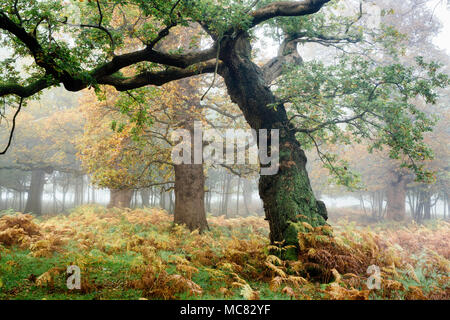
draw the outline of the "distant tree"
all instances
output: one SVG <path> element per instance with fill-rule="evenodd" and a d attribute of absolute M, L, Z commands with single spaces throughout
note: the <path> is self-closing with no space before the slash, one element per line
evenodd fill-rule
<path fill-rule="evenodd" d="M 83 131 L 83 120 L 78 112 L 72 108 L 77 103 L 74 95 L 68 95 L 72 98 L 67 98 L 68 93 L 63 90 L 52 90 L 43 95 L 41 102 L 32 102 L 18 115 L 13 143 L 6 154 L 0 157 L 0 170 L 20 170 L 29 174 L 29 183 L 25 187 L 28 195 L 24 212 L 32 212 L 38 215 L 42 213 L 42 198 L 47 175 L 55 171 L 71 173 L 81 175 L 80 163 L 76 156 L 75 141 L 77 136 Z M 8 130 L 1 130 L 0 135 L 3 141 L 7 140 Z M 0 127 L 5 128 L 8 124 L 5 120 Z M 5 184 L 0 181 L 0 185 Z"/>
<path fill-rule="evenodd" d="M 434 121 L 438 120 L 433 132 L 429 132 L 424 135 L 424 139 L 432 152 L 423 159 L 418 158 L 416 162 L 431 172 L 436 172 L 436 176 L 429 176 L 425 181 L 431 184 L 416 183 L 414 173 L 402 167 L 406 156 L 396 159 L 391 158 L 388 150 L 369 153 L 365 152 L 363 146 L 355 146 L 349 150 L 342 149 L 339 153 L 346 155 L 351 167 L 362 174 L 363 181 L 370 195 L 373 206 L 372 213 L 375 219 L 386 218 L 390 220 L 404 220 L 406 213 L 406 201 L 415 203 L 411 208 L 412 216 L 421 221 L 420 215 L 414 212 L 425 209 L 429 212 L 433 190 L 442 186 L 445 169 L 445 161 L 448 157 L 441 145 L 449 138 L 442 126 L 446 126 L 448 109 L 444 98 L 435 106 L 424 103 L 423 99 L 411 98 L 410 102 L 425 115 Z M 433 42 L 433 37 L 437 34 L 440 24 L 434 15 L 432 9 L 427 6 L 427 1 L 409 0 L 400 2 L 380 1 L 379 5 L 389 8 L 381 18 L 382 22 L 395 28 L 407 36 L 404 40 L 405 45 L 404 52 L 399 58 L 403 63 L 412 64 L 416 56 L 427 52 L 428 56 L 448 66 L 449 60 L 447 55 L 436 48 Z M 435 160 L 430 162 L 431 154 L 434 154 Z M 447 92 L 441 92 L 441 96 L 445 97 Z M 415 195 L 422 199 L 413 199 Z M 386 200 L 386 208 L 382 206 Z M 438 178 L 437 184 L 432 185 Z M 447 66 L 445 72 L 449 71 Z"/>

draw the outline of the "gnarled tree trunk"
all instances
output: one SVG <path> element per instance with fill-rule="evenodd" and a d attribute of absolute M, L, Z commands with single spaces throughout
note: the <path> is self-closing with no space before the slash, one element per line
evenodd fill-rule
<path fill-rule="evenodd" d="M 298 245 L 297 233 L 305 230 L 301 222 L 306 222 L 314 226 L 326 224 L 327 215 L 324 203 L 316 200 L 312 190 L 306 169 L 306 156 L 295 136 L 294 132 L 288 122 L 286 111 L 284 105 L 278 102 L 266 83 L 262 70 L 251 61 L 251 49 L 248 34 L 242 32 L 234 38 L 230 37 L 224 44 L 224 48 L 221 52 L 221 59 L 226 66 L 220 71 L 225 80 L 230 97 L 234 102 L 238 104 L 250 126 L 258 132 L 258 129 L 279 130 L 280 144 L 279 149 L 280 158 L 279 171 L 273 175 L 261 175 L 259 183 L 259 192 L 264 204 L 265 213 L 270 226 L 270 242 L 282 242 L 286 245 Z M 291 250 L 286 254 L 286 258 L 296 258 L 296 252 Z"/>

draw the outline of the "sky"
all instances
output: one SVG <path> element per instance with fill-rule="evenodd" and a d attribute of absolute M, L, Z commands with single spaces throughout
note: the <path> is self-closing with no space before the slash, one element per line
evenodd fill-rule
<path fill-rule="evenodd" d="M 442 21 L 443 27 L 438 36 L 435 37 L 434 41 L 437 46 L 442 49 L 446 50 L 449 55 L 450 53 L 450 1 L 444 0 L 437 0 L 430 3 L 435 15 Z"/>

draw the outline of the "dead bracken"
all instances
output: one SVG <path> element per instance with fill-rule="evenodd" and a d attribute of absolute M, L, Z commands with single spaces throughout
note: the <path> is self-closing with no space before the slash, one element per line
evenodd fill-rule
<path fill-rule="evenodd" d="M 319 227 L 305 226 L 305 232 L 299 234 L 299 254 L 297 260 L 282 260 L 279 253 L 289 249 L 281 243 L 270 245 L 267 240 L 268 225 L 264 218 L 254 217 L 227 219 L 212 216 L 209 220 L 211 230 L 203 233 L 192 232 L 181 226 L 173 226 L 171 214 L 159 209 L 137 209 L 133 210 L 107 209 L 97 206 L 83 206 L 69 215 L 44 218 L 38 221 L 30 215 L 17 214 L 0 217 L 0 257 L 1 285 L 8 287 L 0 292 L 0 298 L 28 297 L 33 298 L 53 297 L 68 298 L 78 295 L 85 298 L 180 299 L 195 296 L 201 298 L 225 298 L 238 297 L 246 299 L 280 298 L 299 299 L 448 299 L 450 268 L 445 240 L 450 230 L 450 224 L 443 222 L 436 226 L 405 225 L 400 232 L 392 232 L 389 228 L 373 226 L 372 230 L 340 222 L 333 224 L 333 237 L 329 236 L 331 227 Z M 69 292 L 65 286 L 66 276 L 65 271 L 69 264 L 81 267 L 81 290 Z M 381 289 L 368 289 L 368 265 L 378 265 L 381 271 Z M 27 271 L 33 263 L 45 266 L 38 274 Z M 411 237 L 412 234 L 422 234 L 423 238 Z M 34 286 L 43 289 L 33 293 Z"/>

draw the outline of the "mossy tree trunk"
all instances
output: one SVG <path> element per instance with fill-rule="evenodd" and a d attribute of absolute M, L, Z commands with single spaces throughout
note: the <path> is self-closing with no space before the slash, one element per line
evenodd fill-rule
<path fill-rule="evenodd" d="M 325 225 L 327 217 L 326 210 L 324 203 L 316 199 L 312 190 L 306 169 L 306 156 L 295 136 L 294 130 L 289 123 L 284 105 L 278 101 L 267 85 L 262 70 L 251 61 L 251 48 L 248 35 L 244 32 L 225 42 L 220 57 L 225 66 L 219 71 L 225 80 L 229 94 L 234 103 L 238 104 L 250 126 L 258 132 L 258 129 L 279 130 L 280 154 L 279 171 L 273 175 L 261 175 L 259 183 L 259 193 L 264 205 L 265 213 L 270 226 L 270 239 L 272 243 L 280 242 L 298 247 L 298 232 L 305 231 L 302 222 L 306 222 L 313 226 Z M 295 258 L 295 251 L 289 250 L 285 257 L 289 258 Z M 268 132 L 268 137 L 272 136 Z"/>

